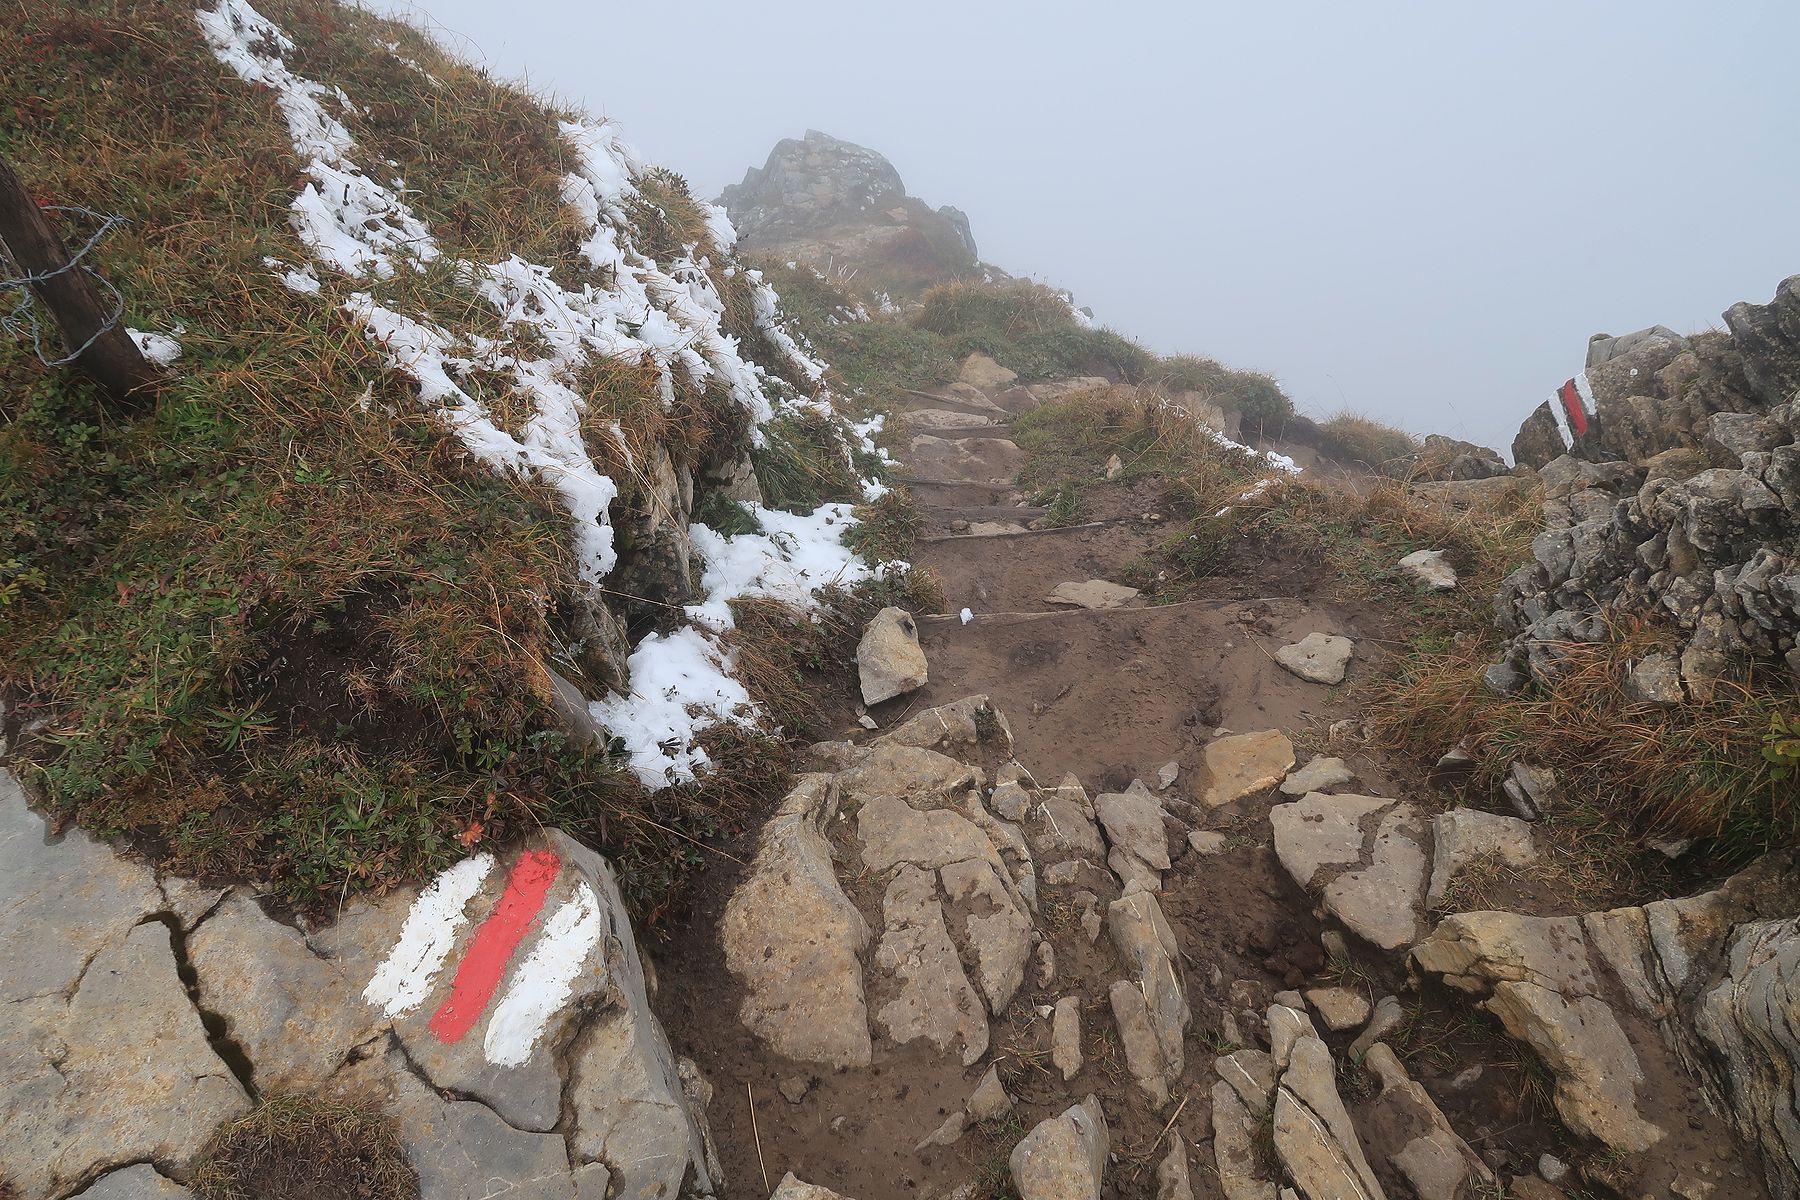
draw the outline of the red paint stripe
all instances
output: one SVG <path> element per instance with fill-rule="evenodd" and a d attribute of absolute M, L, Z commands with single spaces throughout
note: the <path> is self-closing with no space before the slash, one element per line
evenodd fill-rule
<path fill-rule="evenodd" d="M 1584 406 L 1574 380 L 1570 379 L 1558 391 L 1568 417 L 1570 429 L 1576 437 L 1585 436 L 1589 430 Z"/>
<path fill-rule="evenodd" d="M 454 1044 L 470 1031 L 488 1006 L 509 958 L 542 908 L 548 892 L 560 869 L 560 857 L 546 850 L 523 853 L 512 869 L 503 894 L 493 911 L 478 928 L 453 980 L 450 995 L 429 1021 L 429 1028 L 445 1043 Z"/>

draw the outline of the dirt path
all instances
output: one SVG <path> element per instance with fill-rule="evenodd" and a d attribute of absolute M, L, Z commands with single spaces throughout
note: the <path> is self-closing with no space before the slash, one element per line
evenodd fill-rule
<path fill-rule="evenodd" d="M 1119 483 L 1097 494 L 1098 522 L 1064 530 L 1035 529 L 1043 516 L 1011 483 L 1024 460 L 1004 420 L 964 391 L 909 396 L 911 439 L 902 470 L 927 518 L 916 561 L 941 576 L 949 615 L 918 618 L 931 678 L 925 688 L 870 709 L 878 731 L 969 696 L 984 695 L 1011 726 L 1013 758 L 1040 790 L 1072 774 L 1090 797 L 1142 784 L 1166 811 L 1170 861 L 1155 897 L 1177 939 L 1188 1008 L 1185 1062 L 1159 1105 L 1133 1077 L 1108 989 L 1129 974 L 1111 940 L 1082 925 L 1084 903 L 1105 912 L 1124 879 L 1091 861 L 1053 886 L 1039 833 L 1024 823 L 1037 854 L 1036 934 L 1054 951 L 1054 972 L 1029 967 L 1017 996 L 992 1018 L 986 1052 L 967 1065 L 918 1041 L 895 1046 L 878 1036 L 869 1068 L 844 1070 L 784 1059 L 735 1019 L 747 992 L 726 967 L 717 931 L 758 847 L 747 840 L 701 889 L 689 935 L 666 953 L 661 1005 L 678 1048 L 694 1057 L 719 1092 L 709 1111 L 732 1197 L 765 1197 L 786 1171 L 860 1200 L 1013 1196 L 1005 1159 L 1027 1130 L 1091 1092 L 1101 1100 L 1112 1139 L 1105 1197 L 1158 1197 L 1156 1170 L 1175 1136 L 1185 1152 L 1193 1197 L 1227 1197 L 1214 1128 L 1215 1055 L 1268 1042 L 1262 1014 L 1298 989 L 1341 984 L 1370 1004 L 1407 990 L 1399 957 L 1358 950 L 1328 962 L 1315 905 L 1275 856 L 1269 809 L 1292 798 L 1261 788 L 1213 810 L 1197 802 L 1209 782 L 1206 747 L 1224 735 L 1278 730 L 1292 742 L 1300 766 L 1317 754 L 1343 755 L 1353 778 L 1340 791 L 1394 798 L 1407 782 L 1329 729 L 1360 716 L 1349 690 L 1306 681 L 1276 664 L 1275 652 L 1313 632 L 1347 636 L 1357 643 L 1349 681 L 1374 668 L 1395 625 L 1393 615 L 1329 602 L 1317 564 L 1240 558 L 1197 599 L 1157 606 L 1138 596 L 1115 608 L 1085 609 L 1047 602 L 1058 584 L 1116 579 L 1153 557 L 1167 530 L 1154 493 Z M 1518 1174 L 1545 1152 L 1576 1153 L 1548 1112 L 1541 1069 L 1456 1000 L 1410 995 L 1406 1026 L 1389 1034 L 1474 1155 Z M 1421 1129 L 1345 1052 L 1360 1022 L 1333 1033 L 1320 1022 L 1319 1035 L 1341 1061 L 1338 1083 L 1375 1176 L 1393 1197 L 1414 1194 L 1390 1161 Z M 825 826 L 846 892 L 885 949 L 883 878 L 854 867 L 860 848 L 843 817 Z M 965 1106 L 990 1064 L 1016 1105 L 1006 1116 L 976 1124 L 949 1146 L 914 1147 Z M 1051 1005 L 1075 996 L 1088 1049 L 1082 1070 L 1067 1082 L 1050 1064 Z M 1006 755 L 989 754 L 981 765 L 990 784 Z M 1167 763 L 1179 767 L 1172 786 L 1158 787 Z M 872 1015 L 881 972 L 870 968 Z M 874 736 L 856 728 L 840 735 L 862 743 Z M 1190 849 L 1187 832 L 1214 843 Z"/>

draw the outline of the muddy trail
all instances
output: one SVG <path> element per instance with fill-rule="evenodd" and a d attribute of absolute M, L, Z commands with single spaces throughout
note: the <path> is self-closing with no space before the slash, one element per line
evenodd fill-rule
<path fill-rule="evenodd" d="M 1229 547 L 1217 574 L 1178 602 L 1161 603 L 1114 585 L 1131 564 L 1155 560 L 1171 521 L 1153 485 L 1097 482 L 1080 525 L 1052 529 L 1015 483 L 1026 456 L 1008 436 L 1014 415 L 1070 388 L 963 384 L 907 396 L 901 474 L 927 517 L 915 560 L 942 578 L 946 612 L 915 619 L 930 681 L 881 704 L 816 750 L 816 770 L 761 833 L 731 847 L 700 887 L 688 930 L 661 951 L 660 1009 L 678 1050 L 694 1058 L 715 1089 L 708 1112 L 731 1197 L 766 1197 L 788 1174 L 856 1200 L 1082 1195 L 1096 1162 L 1101 1196 L 1273 1200 L 1280 1196 L 1406 1197 L 1561 1196 L 1545 1179 L 1598 1153 L 1559 1118 L 1558 1079 L 1465 996 L 1408 966 L 1407 948 L 1425 939 L 1469 864 L 1530 854 L 1530 833 L 1499 804 L 1443 825 L 1450 794 L 1363 743 L 1355 685 L 1403 634 L 1403 615 L 1348 601 L 1324 567 L 1258 544 Z M 1664 1135 L 1631 1161 L 1632 1199 L 1699 1177 L 1713 1200 L 1764 1195 L 1726 1130 L 1699 1102 L 1646 1023 L 1623 1019 L 1643 1064 L 1634 1104 Z M 1488 876 L 1485 899 L 1542 917 L 1571 912 L 1555 888 L 1507 887 Z M 1325 649 L 1296 671 L 1282 664 L 1296 646 Z M 1100 1151 L 1082 1113 L 1104 1122 Z"/>

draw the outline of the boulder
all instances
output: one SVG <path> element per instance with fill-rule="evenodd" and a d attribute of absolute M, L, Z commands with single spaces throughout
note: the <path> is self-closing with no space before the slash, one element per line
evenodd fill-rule
<path fill-rule="evenodd" d="M 910 614 L 899 608 L 889 607 L 881 610 L 869 622 L 856 650 L 861 696 L 865 704 L 877 704 L 917 689 L 927 683 L 928 673 L 925 655 L 919 645 L 917 627 Z"/>
<path fill-rule="evenodd" d="M 1540 404 L 1521 426 L 1512 444 L 1514 460 L 1521 466 L 1538 469 L 1567 452 L 1567 445 L 1550 402 L 1546 401 Z"/>
<path fill-rule="evenodd" d="M 1017 373 L 1002 366 L 991 357 L 982 353 L 971 353 L 959 367 L 958 381 L 983 390 L 996 390 L 1008 387 L 1018 379 Z"/>
<path fill-rule="evenodd" d="M 1202 763 L 1206 776 L 1206 785 L 1199 798 L 1201 804 L 1211 810 L 1278 785 L 1295 764 L 1293 745 L 1282 732 L 1270 730 L 1216 738 L 1205 747 Z"/>
<path fill-rule="evenodd" d="M 1094 809 L 1110 844 L 1127 851 L 1140 861 L 1158 871 L 1166 871 L 1171 867 L 1163 821 L 1168 817 L 1162 805 L 1141 781 L 1134 781 L 1123 793 L 1103 793 L 1094 798 Z"/>
<path fill-rule="evenodd" d="M 1298 642 L 1280 648 L 1274 653 L 1277 663 L 1292 673 L 1311 682 L 1335 686 L 1343 681 L 1350 660 L 1354 653 L 1354 643 L 1350 638 L 1315 632 L 1307 635 Z"/>
<path fill-rule="evenodd" d="M 1109 1145 L 1108 1131 L 1098 1098 L 1090 1094 L 1084 1101 L 1073 1106 L 1060 1115 L 1042 1120 L 1013 1150 L 1009 1159 L 1010 1173 L 1021 1200 L 1099 1200 Z"/>

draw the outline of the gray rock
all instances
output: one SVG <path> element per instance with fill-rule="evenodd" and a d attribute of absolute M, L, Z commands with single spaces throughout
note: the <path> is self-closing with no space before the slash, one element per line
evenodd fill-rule
<path fill-rule="evenodd" d="M 210 1045 L 200 1018 L 178 977 L 169 928 L 154 920 L 112 933 L 71 981 L 69 993 L 13 1000 L 0 1023 L 0 1111 L 7 1114 L 5 1139 L 10 1180 L 25 1196 L 55 1196 L 115 1163 L 152 1160 L 180 1173 L 190 1167 L 215 1126 L 251 1107 L 245 1091 Z"/>
<path fill-rule="evenodd" d="M 1191 850 L 1196 853 L 1204 855 L 1211 855 L 1223 852 L 1227 844 L 1227 837 L 1224 833 L 1216 831 L 1195 831 L 1189 833 L 1187 840 Z"/>
<path fill-rule="evenodd" d="M 1051 1063 L 1060 1071 L 1066 1083 L 1082 1070 L 1083 1058 L 1080 1019 L 1080 997 L 1068 996 L 1058 1000 L 1053 1008 Z"/>
<path fill-rule="evenodd" d="M 1398 949 L 1411 944 L 1418 934 L 1418 913 L 1426 892 L 1423 822 L 1414 806 L 1382 798 L 1314 793 L 1296 802 L 1275 806 L 1270 813 L 1277 856 L 1299 887 L 1320 892 L 1322 906 L 1353 932 L 1383 949 Z"/>
<path fill-rule="evenodd" d="M 991 357 L 981 353 L 972 353 L 961 364 L 958 377 L 959 381 L 983 390 L 994 390 L 1006 388 L 1019 379 L 1016 373 L 1002 366 Z"/>
<path fill-rule="evenodd" d="M 1010 755 L 1012 751 L 1012 733 L 1004 714 L 995 708 L 986 694 L 975 694 L 919 713 L 895 729 L 870 742 L 872 747 L 897 746 L 936 751 L 949 755 L 975 756 L 987 749 Z"/>
<path fill-rule="evenodd" d="M 1109 989 L 1109 997 L 1128 1071 L 1150 1100 L 1152 1108 L 1160 1109 L 1168 1102 L 1171 1065 L 1165 1057 L 1144 995 L 1132 981 L 1118 980 Z"/>
<path fill-rule="evenodd" d="M 1546 1153 L 1539 1156 L 1537 1167 L 1540 1177 L 1550 1184 L 1558 1184 L 1568 1177 L 1570 1170 L 1568 1164 L 1553 1155 Z"/>
<path fill-rule="evenodd" d="M 1018 824 L 1025 821 L 1032 805 L 1031 793 L 1020 783 L 1016 782 L 997 783 L 989 799 L 989 806 L 995 814 L 1008 821 Z"/>
<path fill-rule="evenodd" d="M 1168 815 L 1161 804 L 1141 781 L 1134 781 L 1123 793 L 1103 793 L 1094 798 L 1095 811 L 1111 846 L 1125 850 L 1141 862 L 1157 871 L 1166 871 L 1171 868 L 1163 822 Z"/>
<path fill-rule="evenodd" d="M 1319 756 L 1312 759 L 1303 767 L 1289 775 L 1280 785 L 1280 790 L 1284 795 L 1303 796 L 1312 792 L 1318 792 L 1350 782 L 1355 778 L 1355 774 L 1341 758 Z"/>
<path fill-rule="evenodd" d="M 1126 895 L 1108 906 L 1107 926 L 1118 952 L 1134 975 L 1135 990 L 1142 998 L 1165 1065 L 1165 1082 L 1171 1085 L 1183 1073 L 1185 1062 L 1185 1034 L 1192 1017 L 1179 967 L 1180 955 L 1178 943 L 1154 895 L 1142 892 Z"/>
<path fill-rule="evenodd" d="M 1176 782 L 1180 772 L 1180 764 L 1173 760 L 1162 765 L 1157 771 L 1157 790 L 1166 791 Z"/>
<path fill-rule="evenodd" d="M 157 1172 L 151 1164 L 142 1163 L 105 1174 L 70 1200 L 191 1200 L 193 1193 Z"/>
<path fill-rule="evenodd" d="M 1277 1184 L 1262 1177 L 1262 1156 L 1258 1147 L 1260 1118 L 1254 1117 L 1230 1084 L 1220 1079 L 1211 1088 L 1215 1160 L 1220 1186 L 1227 1200 L 1277 1200 L 1278 1190 Z M 1269 1100 L 1264 1096 L 1265 1111 Z"/>
<path fill-rule="evenodd" d="M 1034 845 L 1041 855 L 1072 853 L 1097 862 L 1105 861 L 1106 853 L 1097 824 L 1084 806 L 1069 798 L 1067 792 L 1059 791 L 1042 794 L 1027 830 Z"/>
<path fill-rule="evenodd" d="M 778 1083 L 778 1090 L 790 1104 L 800 1104 L 811 1090 L 812 1082 L 810 1077 L 802 1075 L 784 1077 Z"/>
<path fill-rule="evenodd" d="M 1278 649 L 1275 654 L 1276 662 L 1292 673 L 1311 682 L 1333 686 L 1344 680 L 1348 664 L 1354 653 L 1354 642 L 1346 637 L 1315 632 L 1307 635 L 1298 642 Z"/>
<path fill-rule="evenodd" d="M 1093 579 L 1083 582 L 1064 582 L 1057 585 L 1045 598 L 1045 603 L 1091 609 L 1113 609 L 1122 607 L 1139 596 L 1138 589 L 1112 583 L 1104 580 Z"/>
<path fill-rule="evenodd" d="M 873 705 L 917 689 L 927 683 L 928 671 L 925 655 L 919 645 L 917 627 L 911 615 L 900 609 L 891 607 L 880 610 L 868 624 L 856 651 L 861 695 L 864 703 Z"/>
<path fill-rule="evenodd" d="M 1523 466 L 1540 469 L 1566 452 L 1567 446 L 1550 403 L 1545 401 L 1537 407 L 1521 427 L 1512 445 L 1514 460 Z"/>
<path fill-rule="evenodd" d="M 728 968 L 746 985 L 739 1016 L 748 1028 L 789 1059 L 848 1067 L 869 1065 L 872 1054 L 860 956 L 870 940 L 867 924 L 840 887 L 833 869 L 830 846 L 820 831 L 830 776 L 805 775 L 764 830 L 750 875 L 728 902 L 720 931 Z"/>
<path fill-rule="evenodd" d="M 968 1118 L 966 1113 L 960 1110 L 949 1115 L 933 1132 L 929 1134 L 915 1146 L 915 1154 L 930 1148 L 954 1145 L 963 1135 Z"/>
<path fill-rule="evenodd" d="M 1388 1127 L 1399 1131 L 1403 1144 L 1392 1160 L 1420 1200 L 1450 1200 L 1495 1189 L 1498 1183 L 1489 1167 L 1457 1133 L 1426 1090 L 1410 1078 L 1403 1065 L 1385 1044 L 1371 1048 L 1364 1063 L 1381 1082 L 1381 1093 L 1374 1105 L 1382 1110 Z"/>
<path fill-rule="evenodd" d="M 1436 590 L 1454 590 L 1458 583 L 1458 576 L 1453 566 L 1446 560 L 1443 552 L 1436 550 L 1420 550 L 1407 555 L 1400 560 L 1398 565 L 1402 573 L 1424 586 Z"/>
<path fill-rule="evenodd" d="M 1025 963 L 1031 951 L 1032 921 L 1017 906 L 990 862 L 964 861 L 945 866 L 939 873 L 948 901 L 948 924 L 974 963 L 975 979 L 993 1014 L 1001 1013 L 1023 983 Z"/>
<path fill-rule="evenodd" d="M 1522 819 L 1535 820 L 1564 808 L 1564 801 L 1557 775 L 1552 769 L 1536 767 L 1522 761 L 1515 761 L 1502 787 Z"/>
<path fill-rule="evenodd" d="M 0 768 L 0 962 L 7 964 L 0 976 L 0 1004 L 67 992 L 81 975 L 89 959 L 101 946 L 115 942 L 146 916 L 162 910 L 165 901 L 149 868 L 121 857 L 76 829 L 52 841 L 44 820 L 28 807 L 23 790 L 11 772 Z"/>
<path fill-rule="evenodd" d="M 1397 997 L 1390 994 L 1377 1001 L 1374 1012 L 1367 1027 L 1352 1041 L 1349 1054 L 1354 1058 L 1364 1057 L 1373 1045 L 1405 1024 L 1406 1014 Z"/>
<path fill-rule="evenodd" d="M 969 1099 L 965 1110 L 971 1120 L 980 1121 L 992 1120 L 1012 1110 L 1013 1100 L 1006 1092 L 999 1079 L 997 1066 L 991 1066 Z"/>
<path fill-rule="evenodd" d="M 393 1096 L 387 1107 L 400 1141 L 419 1176 L 421 1200 L 483 1200 L 499 1191 L 531 1200 L 577 1200 L 565 1140 L 557 1134 L 522 1131 L 509 1126 L 490 1109 L 475 1101 L 448 1101 L 418 1081 L 395 1054 L 388 1075 Z"/>
<path fill-rule="evenodd" d="M 1430 882 L 1426 897 L 1427 908 L 1438 910 L 1457 877 L 1475 864 L 1486 861 L 1517 869 L 1526 867 L 1538 860 L 1531 824 L 1521 819 L 1496 815 L 1472 809 L 1456 808 L 1434 817 L 1432 821 L 1434 853 Z"/>
<path fill-rule="evenodd" d="M 1668 654 L 1658 652 L 1649 654 L 1629 668 L 1626 679 L 1626 694 L 1633 702 L 1663 706 L 1678 705 L 1685 700 L 1678 660 Z"/>
<path fill-rule="evenodd" d="M 1336 1087 L 1331 1055 L 1304 1015 L 1292 1007 L 1273 1005 L 1268 1014 L 1277 1080 L 1273 1103 L 1273 1138 L 1276 1155 L 1299 1192 L 1310 1200 L 1355 1196 L 1385 1200 L 1385 1195 L 1369 1164 Z"/>
<path fill-rule="evenodd" d="M 1169 1135 L 1169 1153 L 1159 1162 L 1156 1173 L 1157 1185 L 1156 1200 L 1193 1200 L 1186 1150 L 1178 1130 Z"/>
<path fill-rule="evenodd" d="M 1099 1200 L 1109 1145 L 1108 1129 L 1098 1098 L 1090 1094 L 1083 1102 L 1039 1123 L 1014 1149 L 1009 1159 L 1010 1174 L 1022 1200 Z"/>
<path fill-rule="evenodd" d="M 897 1045 L 925 1039 L 941 1053 L 956 1048 L 964 1065 L 975 1063 L 987 1049 L 989 1033 L 983 1002 L 968 981 L 946 927 L 933 873 L 913 866 L 901 866 L 882 899 L 885 928 L 874 957 L 874 992 L 891 997 L 877 1007 L 874 1020 L 883 1033 Z"/>

